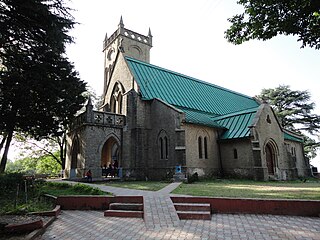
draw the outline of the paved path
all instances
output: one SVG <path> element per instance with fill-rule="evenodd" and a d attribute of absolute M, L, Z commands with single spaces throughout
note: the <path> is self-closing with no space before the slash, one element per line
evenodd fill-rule
<path fill-rule="evenodd" d="M 90 184 L 99 188 L 104 191 L 112 193 L 117 196 L 143 196 L 144 202 L 144 218 L 146 226 L 149 229 L 159 228 L 166 227 L 176 227 L 180 225 L 180 221 L 170 197 L 169 193 L 182 183 L 171 183 L 164 188 L 156 192 L 130 189 L 120 188 L 96 184 Z"/>
<path fill-rule="evenodd" d="M 110 192 L 117 196 L 124 195 L 137 195 L 144 196 L 144 203 L 145 219 L 127 218 L 110 218 L 104 217 L 102 211 L 63 211 L 56 221 L 48 228 L 42 239 L 67 239 L 73 240 L 80 239 L 142 239 L 222 239 L 226 240 L 230 239 L 289 239 L 320 240 L 320 218 L 297 217 L 285 216 L 259 215 L 217 214 L 213 215 L 211 221 L 199 220 L 179 220 L 173 205 L 168 194 L 180 184 L 174 183 L 156 192 L 126 189 L 100 185 L 94 185 L 105 191 Z"/>
<path fill-rule="evenodd" d="M 105 240 L 162 239 L 212 239 L 225 240 L 264 239 L 268 240 L 279 239 L 283 240 L 287 239 L 298 240 L 320 240 L 320 218 L 297 217 L 281 216 L 259 215 L 248 215 L 214 214 L 211 221 L 197 220 L 181 220 L 180 227 L 166 227 L 151 229 L 147 228 L 142 219 L 128 218 L 109 218 L 103 217 L 103 211 L 62 211 L 62 213 L 56 221 L 50 226 L 42 237 L 43 240 L 81 240 L 85 239 L 92 240 Z"/>

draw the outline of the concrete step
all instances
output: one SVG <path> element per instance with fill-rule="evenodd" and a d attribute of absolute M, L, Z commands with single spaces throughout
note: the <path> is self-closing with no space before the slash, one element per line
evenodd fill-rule
<path fill-rule="evenodd" d="M 143 203 L 143 197 L 141 196 L 116 196 L 111 199 L 111 203 Z"/>
<path fill-rule="evenodd" d="M 119 210 L 107 210 L 104 212 L 104 216 L 107 217 L 116 217 L 133 218 L 143 218 L 143 211 L 135 211 Z"/>
<path fill-rule="evenodd" d="M 109 206 L 109 210 L 117 210 L 134 211 L 143 211 L 143 204 L 141 203 L 111 203 Z"/>
<path fill-rule="evenodd" d="M 211 212 L 211 210 L 210 203 L 174 203 L 175 209 L 178 211 L 207 211 Z"/>
<path fill-rule="evenodd" d="M 177 211 L 177 213 L 180 219 L 189 219 L 206 220 L 211 220 L 211 212 L 209 211 Z"/>

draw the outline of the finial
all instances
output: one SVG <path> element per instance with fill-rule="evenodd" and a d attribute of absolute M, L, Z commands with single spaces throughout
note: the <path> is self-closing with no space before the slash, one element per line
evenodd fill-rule
<path fill-rule="evenodd" d="M 119 28 L 123 28 L 124 27 L 122 15 L 121 14 L 120 22 L 118 26 Z"/>
<path fill-rule="evenodd" d="M 151 30 L 149 26 L 149 30 L 148 35 L 150 37 L 152 37 Z"/>
<path fill-rule="evenodd" d="M 104 40 L 106 41 L 108 39 L 107 32 L 105 35 L 105 39 Z"/>
<path fill-rule="evenodd" d="M 89 106 L 93 106 L 92 103 L 91 97 L 89 94 L 88 99 L 88 101 L 86 106 L 89 107 Z"/>

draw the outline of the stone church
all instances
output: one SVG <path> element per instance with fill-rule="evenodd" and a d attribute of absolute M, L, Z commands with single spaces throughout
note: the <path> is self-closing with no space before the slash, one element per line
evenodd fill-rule
<path fill-rule="evenodd" d="M 152 37 L 150 29 L 148 35 L 143 35 L 125 28 L 121 17 L 117 30 L 110 37 L 106 35 L 103 43 L 104 65 L 104 76 L 103 103 L 99 110 L 94 110 L 90 98 L 86 106 L 86 111 L 77 116 L 69 131 L 67 141 L 67 160 L 65 172 L 67 178 L 82 178 L 87 170 L 91 170 L 94 178 L 100 178 L 102 174 L 102 167 L 107 166 L 117 160 L 121 176 L 129 178 L 158 180 L 172 178 L 177 169 L 186 175 L 196 173 L 201 177 L 233 177 L 260 180 L 276 179 L 285 180 L 308 176 L 311 169 L 304 157 L 302 137 L 281 127 L 272 109 L 269 105 L 249 96 L 169 70 L 150 64 L 150 50 L 152 46 Z"/>

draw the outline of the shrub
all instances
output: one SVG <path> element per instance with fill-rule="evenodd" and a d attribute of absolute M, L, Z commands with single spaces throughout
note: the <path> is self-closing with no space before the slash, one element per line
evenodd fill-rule
<path fill-rule="evenodd" d="M 99 194 L 103 193 L 100 189 L 91 187 L 86 185 L 77 183 L 73 187 L 75 191 L 80 193 L 92 195 L 101 195 Z"/>
<path fill-rule="evenodd" d="M 189 174 L 187 180 L 188 183 L 192 183 L 198 181 L 199 180 L 198 173 L 196 172 L 194 173 L 190 176 Z"/>
<path fill-rule="evenodd" d="M 24 183 L 24 179 L 23 174 L 19 173 L 6 173 L 0 175 L 0 192 L 8 194 L 13 192 L 16 190 L 18 183 L 21 187 Z"/>

